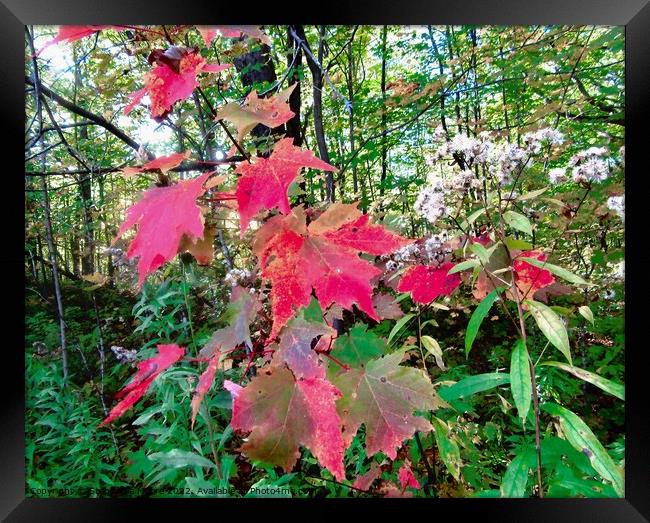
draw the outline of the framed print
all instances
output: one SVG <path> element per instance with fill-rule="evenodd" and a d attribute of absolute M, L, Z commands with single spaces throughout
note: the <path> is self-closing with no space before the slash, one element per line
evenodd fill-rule
<path fill-rule="evenodd" d="M 150 506 L 209 499 L 236 517 L 260 503 L 313 513 L 309 499 L 329 510 L 413 508 L 492 519 L 646 521 L 650 514 L 643 355 L 644 302 L 641 284 L 643 233 L 633 234 L 643 218 L 643 126 L 648 118 L 650 7 L 642 0 L 613 6 L 581 0 L 524 5 L 513 2 L 345 4 L 302 18 L 300 7 L 284 20 L 266 5 L 205 7 L 164 3 L 88 5 L 62 0 L 53 3 L 4 1 L 2 23 L 6 158 L 15 158 L 19 124 L 23 133 L 24 208 L 4 207 L 8 248 L 2 258 L 5 281 L 17 281 L 22 307 L 8 306 L 6 333 L 22 320 L 24 336 L 6 348 L 6 376 L 15 378 L 3 408 L 2 513 L 10 521 L 58 519 L 145 517 Z M 6 201 L 17 201 L 12 172 Z M 25 246 L 21 260 L 12 248 L 23 239 Z"/>

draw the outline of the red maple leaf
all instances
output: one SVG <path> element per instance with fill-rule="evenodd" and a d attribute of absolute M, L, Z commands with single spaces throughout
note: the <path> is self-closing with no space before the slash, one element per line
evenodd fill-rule
<path fill-rule="evenodd" d="M 49 41 L 41 48 L 36 52 L 35 56 L 38 56 L 43 50 L 52 45 L 62 42 L 66 42 L 70 43 L 91 35 L 103 29 L 117 26 L 109 25 L 82 25 L 78 26 L 70 25 L 59 26 L 59 31 L 56 37 Z"/>
<path fill-rule="evenodd" d="M 401 279 L 397 289 L 400 292 L 410 292 L 413 300 L 417 303 L 424 304 L 428 304 L 441 295 L 449 295 L 461 284 L 461 278 L 458 272 L 447 276 L 447 273 L 455 264 L 448 262 L 437 268 L 432 266 L 418 265 L 409 267 L 404 274 Z"/>
<path fill-rule="evenodd" d="M 323 311 L 334 303 L 350 310 L 354 303 L 374 320 L 380 321 L 372 303 L 372 286 L 369 281 L 381 271 L 358 255 L 360 251 L 373 254 L 388 254 L 412 241 L 385 230 L 382 226 L 369 223 L 367 214 L 350 221 L 342 220 L 343 226 L 322 226 L 317 219 L 307 227 L 304 211 L 298 207 L 288 216 L 277 216 L 268 221 L 257 233 L 253 248 L 262 269 L 262 277 L 272 282 L 271 303 L 273 318 L 273 326 L 270 339 L 274 338 L 299 307 L 308 307 L 313 288 Z"/>
<path fill-rule="evenodd" d="M 536 259 L 543 262 L 547 260 L 546 254 L 540 251 L 531 250 L 519 253 L 513 260 L 513 267 L 515 275 L 515 283 L 523 296 L 531 296 L 540 289 L 550 285 L 555 282 L 555 278 L 553 277 L 552 273 L 545 269 L 540 268 L 518 259 L 523 257 Z"/>
<path fill-rule="evenodd" d="M 200 376 L 197 386 L 193 394 L 191 402 L 192 415 L 191 422 L 191 428 L 193 428 L 198 411 L 203 400 L 206 394 L 212 386 L 217 368 L 218 368 L 221 356 L 221 353 L 218 349 L 211 358 L 206 369 L 204 371 Z"/>
<path fill-rule="evenodd" d="M 343 455 L 346 446 L 342 438 L 341 425 L 335 402 L 341 397 L 341 393 L 327 379 L 308 377 L 297 380 L 285 365 L 271 368 L 253 378 L 246 387 L 240 388 L 229 382 L 227 387 L 233 397 L 233 404 L 231 425 L 236 431 L 251 432 L 241 450 L 251 458 L 282 467 L 289 473 L 299 456 L 299 445 L 303 445 L 339 480 L 344 479 Z"/>
<path fill-rule="evenodd" d="M 123 398 L 118 404 L 114 406 L 107 417 L 101 422 L 100 426 L 106 425 L 121 416 L 143 396 L 156 377 L 176 362 L 184 355 L 185 349 L 174 344 L 157 345 L 158 353 L 155 357 L 143 361 L 138 364 L 138 370 L 132 381 L 115 395 L 116 398 Z"/>
<path fill-rule="evenodd" d="M 191 96 L 194 90 L 198 85 L 197 74 L 201 72 L 220 72 L 231 66 L 231 64 L 207 64 L 204 58 L 195 50 L 174 46 L 165 51 L 155 50 L 149 55 L 149 62 L 157 64 L 152 70 L 145 74 L 145 87 L 129 95 L 132 101 L 125 109 L 124 114 L 128 115 L 147 93 L 150 99 L 150 107 L 151 117 L 158 121 L 162 121 L 167 115 L 175 103 Z"/>
<path fill-rule="evenodd" d="M 155 271 L 167 261 L 173 259 L 176 255 L 184 235 L 194 239 L 201 239 L 204 234 L 204 222 L 200 207 L 196 203 L 196 199 L 205 192 L 203 184 L 212 173 L 206 173 L 196 178 L 180 182 L 168 187 L 156 187 L 145 191 L 141 200 L 128 209 L 126 219 L 118 231 L 118 238 L 134 225 L 138 224 L 137 232 L 127 251 L 127 258 L 139 257 L 138 266 L 138 285 L 141 286 L 147 275 Z"/>
<path fill-rule="evenodd" d="M 241 162 L 235 171 L 241 175 L 238 181 L 236 194 L 240 216 L 240 226 L 242 236 L 251 220 L 260 210 L 278 208 L 282 214 L 290 213 L 290 207 L 287 192 L 290 185 L 298 175 L 301 168 L 306 167 L 331 171 L 338 171 L 335 167 L 315 157 L 311 151 L 301 149 L 292 144 L 293 138 L 285 138 L 278 142 L 269 158 L 255 158 L 252 163 Z"/>
<path fill-rule="evenodd" d="M 410 465 L 407 460 L 398 471 L 398 479 L 403 490 L 409 487 L 417 489 L 420 489 L 421 487 L 418 481 L 415 477 L 411 469 Z"/>
<path fill-rule="evenodd" d="M 125 167 L 122 172 L 125 176 L 132 176 L 136 174 L 148 171 L 159 170 L 164 173 L 165 173 L 181 164 L 183 160 L 187 159 L 190 155 L 190 150 L 182 153 L 174 153 L 170 155 L 160 157 L 146 163 L 139 167 Z"/>

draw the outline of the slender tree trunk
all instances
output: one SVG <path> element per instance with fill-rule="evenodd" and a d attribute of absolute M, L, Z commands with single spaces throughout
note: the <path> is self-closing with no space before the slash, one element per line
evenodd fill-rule
<path fill-rule="evenodd" d="M 325 138 L 323 123 L 322 102 L 323 72 L 320 65 L 323 61 L 325 40 L 325 31 L 326 27 L 323 24 L 319 29 L 319 44 L 317 54 L 317 64 L 307 52 L 307 62 L 312 74 L 313 88 L 313 105 L 314 127 L 317 144 L 319 151 L 320 159 L 328 163 L 330 163 L 327 145 Z M 327 201 L 331 202 L 335 201 L 333 172 L 327 170 L 325 180 Z M 296 33 L 301 40 L 308 46 L 303 26 L 296 26 Z"/>
<path fill-rule="evenodd" d="M 433 32 L 432 26 L 428 25 L 428 30 L 431 41 L 434 54 L 438 62 L 438 68 L 440 76 L 444 76 L 444 71 L 443 58 L 438 48 Z M 449 140 L 449 132 L 447 126 L 445 112 L 445 96 L 441 94 L 440 98 L 441 116 L 441 123 L 443 128 L 446 136 Z"/>
<path fill-rule="evenodd" d="M 289 108 L 296 115 L 286 123 L 286 135 L 294 139 L 294 145 L 298 146 L 302 146 L 303 140 L 301 122 L 301 93 L 300 70 L 302 66 L 302 47 L 293 38 L 291 33 L 292 27 L 287 27 L 287 40 L 289 43 L 287 50 L 287 67 L 291 69 L 287 78 L 289 86 L 296 84 L 296 86 L 292 92 L 289 101 Z"/>
<path fill-rule="evenodd" d="M 44 175 L 41 179 L 41 187 L 43 194 L 43 206 L 45 218 L 46 232 L 46 238 L 52 270 L 53 282 L 59 320 L 62 366 L 64 384 L 67 384 L 68 376 L 68 366 L 65 327 L 64 311 L 57 264 L 54 238 L 51 220 L 50 206 L 48 188 L 46 178 Z M 37 63 L 35 58 L 32 58 L 35 103 L 38 122 L 41 145 L 41 150 L 45 149 L 44 137 L 42 132 L 43 126 L 43 118 L 39 84 L 40 85 Z M 32 56 L 36 53 L 33 42 L 33 26 L 32 28 L 32 35 L 26 27 L 26 31 Z M 45 153 L 41 155 L 42 168 L 45 172 L 47 166 Z"/>
<path fill-rule="evenodd" d="M 381 125 L 381 129 L 383 133 L 382 140 L 381 167 L 381 173 L 379 190 L 380 196 L 384 195 L 387 172 L 387 139 L 386 135 L 387 125 L 387 118 L 385 102 L 386 96 L 386 56 L 387 50 L 386 46 L 387 38 L 387 26 L 383 26 L 382 35 L 382 58 L 381 81 L 382 110 Z"/>
<path fill-rule="evenodd" d="M 350 41 L 347 51 L 348 57 L 348 69 L 346 79 L 348 94 L 348 99 L 352 102 L 348 111 L 350 151 L 350 155 L 354 155 L 355 147 L 355 131 L 354 96 L 354 77 L 355 65 L 352 45 L 352 41 Z M 353 160 L 352 169 L 353 191 L 355 199 L 358 193 L 358 174 L 356 162 L 357 161 Z"/>

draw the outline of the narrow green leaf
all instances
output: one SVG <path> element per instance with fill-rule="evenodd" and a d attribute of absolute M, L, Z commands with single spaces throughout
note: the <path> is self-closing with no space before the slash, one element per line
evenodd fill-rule
<path fill-rule="evenodd" d="M 437 341 L 431 337 L 426 335 L 420 337 L 422 344 L 429 353 L 434 356 L 437 366 L 442 370 L 446 370 L 442 357 L 443 355 L 442 350 Z"/>
<path fill-rule="evenodd" d="M 541 189 L 528 192 L 517 197 L 515 201 L 524 201 L 536 198 L 548 190 L 548 187 L 546 187 Z"/>
<path fill-rule="evenodd" d="M 593 313 L 590 308 L 586 305 L 579 307 L 578 311 L 583 317 L 593 325 L 594 323 L 594 318 Z"/>
<path fill-rule="evenodd" d="M 511 389 L 514 401 L 523 424 L 525 423 L 530 407 L 532 394 L 531 389 L 532 387 L 528 352 L 525 343 L 520 338 L 515 344 L 513 349 L 511 358 L 510 379 Z"/>
<path fill-rule="evenodd" d="M 390 344 L 392 340 L 395 336 L 404 326 L 407 322 L 415 316 L 412 312 L 403 317 L 398 320 L 393 328 L 390 333 L 388 339 L 388 344 Z"/>
<path fill-rule="evenodd" d="M 479 217 L 486 212 L 486 208 L 482 208 L 472 213 L 468 216 L 467 221 L 470 224 L 474 223 L 478 217 Z"/>
<path fill-rule="evenodd" d="M 457 264 L 448 271 L 448 275 L 467 270 L 475 268 L 480 266 L 480 262 L 475 259 L 470 259 Z"/>
<path fill-rule="evenodd" d="M 532 235 L 532 227 L 528 218 L 521 214 L 514 211 L 506 211 L 503 215 L 505 222 L 511 227 L 527 234 Z"/>
<path fill-rule="evenodd" d="M 525 497 L 530 467 L 531 458 L 534 458 L 534 451 L 529 446 L 515 457 L 508 466 L 502 480 L 500 491 L 502 497 L 511 498 L 520 498 Z"/>
<path fill-rule="evenodd" d="M 499 294 L 504 288 L 498 287 L 488 294 L 475 309 L 468 323 L 465 338 L 465 353 L 467 358 L 477 335 L 482 322 L 488 314 L 492 306 L 497 299 Z"/>
<path fill-rule="evenodd" d="M 465 229 L 470 225 L 476 221 L 476 219 L 486 212 L 485 208 L 482 208 L 472 213 L 468 216 L 467 220 L 462 222 L 461 226 L 461 229 Z"/>
<path fill-rule="evenodd" d="M 483 265 L 487 265 L 489 261 L 490 254 L 486 248 L 482 245 L 478 243 L 472 243 L 470 246 L 470 250 L 477 255 Z"/>
<path fill-rule="evenodd" d="M 570 349 L 568 335 L 564 324 L 560 318 L 552 309 L 541 303 L 531 300 L 524 300 L 528 307 L 539 328 L 549 341 L 553 345 L 565 356 L 572 366 L 572 360 Z"/>
<path fill-rule="evenodd" d="M 449 435 L 449 428 L 445 422 L 434 416 L 432 419 L 432 423 L 434 430 L 434 435 L 440 456 L 443 462 L 453 477 L 458 481 L 460 478 L 460 470 L 461 462 L 459 449 L 456 443 Z"/>
<path fill-rule="evenodd" d="M 531 250 L 534 246 L 529 242 L 525 241 L 521 239 L 514 238 L 514 236 L 507 236 L 504 242 L 507 247 L 509 251 L 520 250 L 524 251 Z"/>
<path fill-rule="evenodd" d="M 439 395 L 447 401 L 451 401 L 469 396 L 476 393 L 491 389 L 498 386 L 510 383 L 510 375 L 503 373 L 486 373 L 467 377 L 448 387 L 444 387 L 439 390 Z"/>
<path fill-rule="evenodd" d="M 542 268 L 572 283 L 583 285 L 591 285 L 579 276 L 559 266 L 542 261 L 535 258 L 521 256 L 517 258 L 517 261 L 523 261 L 539 268 Z"/>
<path fill-rule="evenodd" d="M 559 417 L 561 429 L 567 440 L 574 448 L 588 457 L 593 467 L 600 476 L 610 482 L 619 496 L 624 498 L 624 477 L 622 469 L 616 465 L 611 457 L 584 421 L 574 413 L 569 410 L 554 403 L 546 403 L 541 407 L 551 415 Z"/>
<path fill-rule="evenodd" d="M 550 366 L 562 369 L 587 382 L 591 383 L 606 392 L 622 400 L 625 400 L 625 389 L 624 385 L 616 383 L 599 375 L 577 367 L 556 361 L 549 361 L 543 362 L 540 365 Z"/>

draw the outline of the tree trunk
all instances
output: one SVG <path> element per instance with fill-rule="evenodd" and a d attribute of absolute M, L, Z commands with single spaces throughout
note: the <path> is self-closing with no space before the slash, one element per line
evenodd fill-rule
<path fill-rule="evenodd" d="M 324 131 L 323 123 L 322 102 L 323 72 L 321 66 L 324 54 L 325 34 L 325 25 L 319 27 L 319 43 L 317 57 L 318 63 L 315 62 L 311 55 L 307 52 L 307 62 L 312 74 L 313 88 L 313 103 L 314 125 L 316 139 L 319 151 L 320 159 L 328 163 L 330 162 Z M 326 170 L 326 196 L 328 202 L 335 202 L 333 173 Z M 305 46 L 309 48 L 304 31 L 303 26 L 296 26 L 296 35 L 303 41 Z"/>
<path fill-rule="evenodd" d="M 269 46 L 262 43 L 259 47 L 252 51 L 234 59 L 234 63 L 236 70 L 240 73 L 240 77 L 243 85 L 248 88 L 247 92 L 252 91 L 254 84 L 260 84 L 265 82 L 272 84 L 276 82 L 277 78 L 273 61 L 271 55 L 271 50 Z M 283 133 L 282 128 L 271 129 L 259 123 L 251 132 L 252 137 L 263 138 L 273 134 Z M 246 71 L 242 72 L 245 67 Z"/>
<path fill-rule="evenodd" d="M 348 94 L 348 99 L 353 102 L 354 94 L 354 58 L 352 46 L 352 41 L 350 41 L 347 52 L 348 56 L 348 69 L 346 79 Z M 348 110 L 349 131 L 350 151 L 351 157 L 355 152 L 355 126 L 354 103 L 351 104 Z M 353 193 L 356 199 L 358 192 L 358 172 L 355 158 L 352 164 Z"/>
<path fill-rule="evenodd" d="M 381 129 L 383 134 L 382 139 L 381 173 L 379 190 L 380 196 L 384 195 L 387 172 L 387 145 L 386 140 L 387 118 L 385 102 L 386 94 L 386 56 L 387 26 L 383 26 L 382 37 L 382 58 L 381 81 L 382 106 Z"/>

